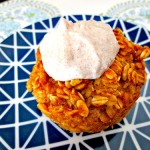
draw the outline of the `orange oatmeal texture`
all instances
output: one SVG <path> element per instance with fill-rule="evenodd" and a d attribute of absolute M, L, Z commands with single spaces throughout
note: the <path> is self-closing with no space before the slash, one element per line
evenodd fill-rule
<path fill-rule="evenodd" d="M 98 132 L 116 124 L 122 120 L 128 113 L 134 105 L 140 94 L 140 91 L 146 80 L 145 64 L 143 60 L 150 55 L 150 48 L 146 46 L 143 47 L 132 42 L 127 40 L 124 36 L 121 30 L 118 28 L 113 31 L 120 46 L 120 49 L 114 61 L 107 71 L 99 78 L 94 80 L 92 79 L 76 79 L 68 81 L 56 81 L 52 78 L 48 76 L 43 67 L 41 58 L 40 49 L 38 49 L 37 54 L 37 61 L 33 68 L 29 79 L 26 86 L 28 90 L 32 92 L 36 99 L 37 99 L 38 107 L 44 114 L 61 127 L 72 132 Z"/>

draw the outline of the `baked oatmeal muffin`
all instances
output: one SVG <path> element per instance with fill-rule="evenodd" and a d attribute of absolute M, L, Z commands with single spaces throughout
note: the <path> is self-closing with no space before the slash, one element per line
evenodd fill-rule
<path fill-rule="evenodd" d="M 40 47 L 38 48 L 36 56 L 37 60 L 30 75 L 29 79 L 26 86 L 29 91 L 33 94 L 36 99 L 38 104 L 37 106 L 41 111 L 43 113 L 62 128 L 70 131 L 71 132 L 90 132 L 88 133 L 98 132 L 116 124 L 122 120 L 129 112 L 134 105 L 140 94 L 141 89 L 144 84 L 146 80 L 145 64 L 143 60 L 150 55 L 150 48 L 146 46 L 141 46 L 130 41 L 125 38 L 122 31 L 117 27 L 113 32 L 117 40 L 120 47 L 118 52 L 109 68 L 99 77 L 95 79 L 73 79 L 65 81 L 56 80 L 47 74 L 43 66 L 42 58 L 41 56 Z"/>

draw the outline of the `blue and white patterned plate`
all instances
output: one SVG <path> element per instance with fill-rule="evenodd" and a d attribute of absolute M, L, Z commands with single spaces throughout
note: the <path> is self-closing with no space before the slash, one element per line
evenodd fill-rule
<path fill-rule="evenodd" d="M 127 0 L 125 1 L 124 1 L 115 5 L 107 10 L 103 15 L 105 15 L 113 17 L 117 17 L 126 21 L 138 24 L 138 25 L 143 26 L 143 27 L 148 29 L 149 31 L 150 29 L 150 0 Z"/>
<path fill-rule="evenodd" d="M 58 8 L 50 3 L 45 1 L 33 0 L 8 0 L 10 1 L 5 1 L 5 2 L 0 4 L 0 42 L 4 40 L 5 38 L 9 36 L 15 32 L 19 29 L 26 27 L 26 26 L 39 21 L 49 18 L 59 16 L 61 14 Z"/>
<path fill-rule="evenodd" d="M 146 71 L 148 75 L 146 83 L 142 90 L 141 95 L 135 106 L 127 117 L 122 120 L 119 124 L 115 125 L 113 129 L 108 129 L 99 133 L 92 134 L 82 133 L 78 134 L 65 131 L 52 122 L 42 114 L 37 108 L 35 98 L 27 90 L 25 86 L 32 68 L 35 63 L 35 55 L 38 44 L 50 28 L 54 28 L 61 17 L 54 18 L 35 23 L 15 33 L 9 37 L 0 44 L 0 150 L 15 149 L 31 149 L 38 150 L 42 149 L 53 150 L 95 150 L 93 149 L 101 150 L 108 149 L 106 150 L 129 149 L 127 150 L 143 149 L 148 150 L 150 147 L 150 57 L 145 60 L 147 66 Z M 110 24 L 113 28 L 120 27 L 123 31 L 126 37 L 136 43 L 150 46 L 150 32 L 145 29 L 133 24 L 128 23 L 118 19 L 91 15 L 72 15 L 64 17 L 74 22 L 81 20 L 87 20 L 92 19 Z"/>

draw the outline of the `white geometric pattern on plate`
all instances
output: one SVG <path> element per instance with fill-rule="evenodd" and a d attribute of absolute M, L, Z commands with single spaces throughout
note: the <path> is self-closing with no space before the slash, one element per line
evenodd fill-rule
<path fill-rule="evenodd" d="M 34 97 L 26 90 L 25 85 L 33 66 L 35 63 L 35 55 L 38 44 L 50 27 L 55 27 L 61 17 L 57 17 L 51 19 L 42 21 L 31 25 L 15 33 L 9 37 L 0 44 L 0 149 L 36 149 L 67 150 L 76 150 L 83 149 L 87 150 L 96 149 L 128 149 L 148 149 L 150 146 L 150 91 L 150 57 L 145 60 L 147 66 L 146 71 L 148 74 L 148 78 L 146 83 L 142 90 L 141 95 L 135 106 L 127 117 L 122 120 L 119 124 L 115 125 L 113 129 L 108 129 L 99 133 L 92 134 L 82 133 L 78 134 L 65 131 L 52 122 L 39 111 L 36 107 L 36 102 Z M 123 31 L 128 39 L 130 39 L 137 43 L 150 46 L 150 32 L 133 24 L 128 23 L 118 19 L 99 16 L 87 15 L 73 15 L 71 16 L 66 16 L 66 18 L 75 22 L 79 20 L 87 20 L 92 19 L 109 23 L 113 28 L 120 27 Z"/>

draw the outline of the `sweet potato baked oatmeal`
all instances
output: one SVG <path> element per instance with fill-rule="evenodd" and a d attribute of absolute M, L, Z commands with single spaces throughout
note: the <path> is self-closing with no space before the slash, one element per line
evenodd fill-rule
<path fill-rule="evenodd" d="M 44 69 L 39 48 L 36 55 L 37 59 L 36 63 L 33 68 L 32 72 L 26 86 L 28 90 L 32 92 L 36 99 L 37 99 L 38 107 L 44 114 L 61 127 L 72 132 L 98 132 L 120 122 L 128 113 L 134 105 L 140 94 L 140 91 L 146 80 L 145 64 L 143 60 L 150 55 L 150 48 L 146 46 L 143 47 L 132 42 L 126 39 L 123 34 L 121 30 L 118 28 L 113 31 L 118 42 L 120 46 L 119 51 L 109 69 L 102 74 L 102 76 L 96 79 L 74 79 L 67 81 L 59 81 L 55 80 L 46 73 Z"/>

